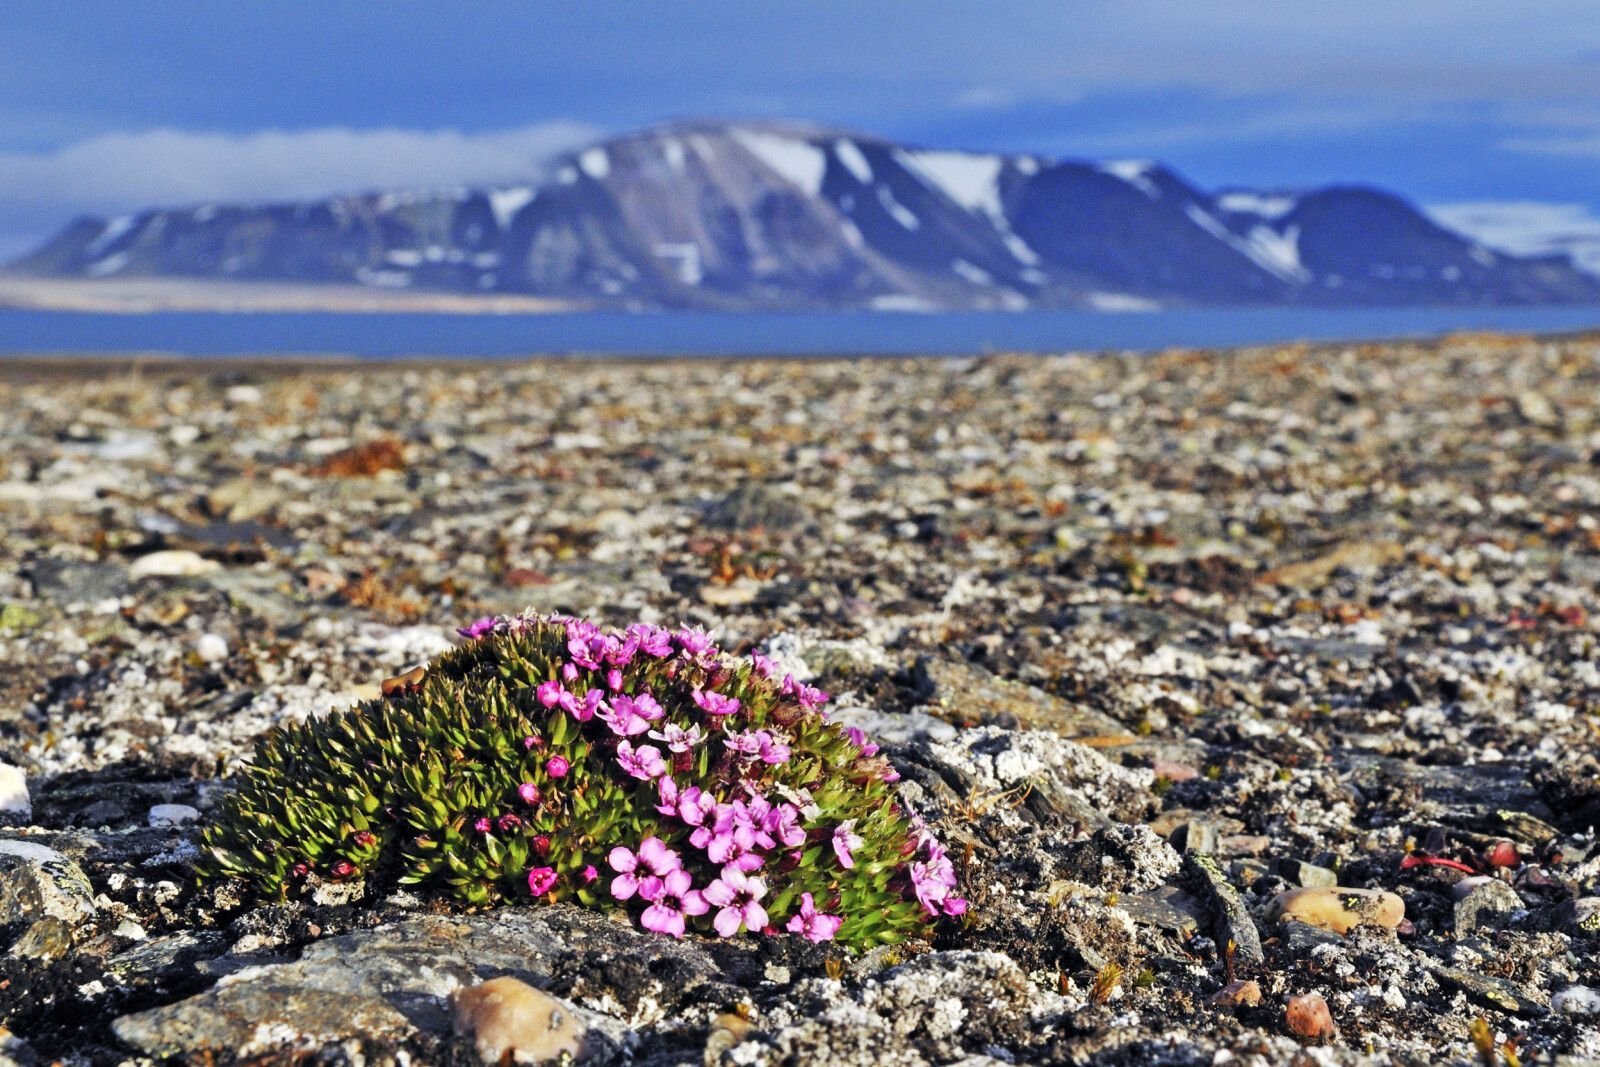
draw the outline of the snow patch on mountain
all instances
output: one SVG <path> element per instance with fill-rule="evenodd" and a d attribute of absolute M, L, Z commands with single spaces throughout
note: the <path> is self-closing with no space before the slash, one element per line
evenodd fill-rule
<path fill-rule="evenodd" d="M 1232 191 L 1218 196 L 1215 201 L 1216 207 L 1227 212 L 1255 215 L 1267 220 L 1275 220 L 1284 216 L 1294 209 L 1298 202 L 1297 198 L 1289 195 L 1260 193 L 1249 191 Z"/>
<path fill-rule="evenodd" d="M 895 157 L 907 170 L 966 210 L 1002 218 L 998 179 L 1005 160 L 1001 156 L 943 151 L 896 151 Z"/>
<path fill-rule="evenodd" d="M 605 148 L 597 146 L 584 150 L 578 157 L 578 164 L 585 174 L 594 180 L 601 181 L 607 177 L 610 171 L 610 161 L 609 156 Z"/>
<path fill-rule="evenodd" d="M 840 140 L 834 143 L 834 153 L 844 167 L 862 184 L 870 184 L 873 179 L 873 172 L 868 161 L 855 143 L 849 140 Z"/>
<path fill-rule="evenodd" d="M 90 258 L 96 258 L 133 227 L 135 220 L 134 215 L 123 215 L 111 219 L 104 227 L 100 233 L 85 250 L 85 255 Z"/>
<path fill-rule="evenodd" d="M 1198 204 L 1190 203 L 1184 209 L 1186 216 L 1209 234 L 1227 243 L 1244 254 L 1263 269 L 1288 282 L 1303 284 L 1311 275 L 1300 266 L 1297 244 L 1298 232 L 1286 244 L 1282 237 L 1265 227 L 1255 227 L 1247 238 L 1242 238 L 1230 231 L 1217 219 Z"/>
<path fill-rule="evenodd" d="M 891 189 L 886 185 L 879 185 L 876 189 L 876 196 L 884 210 L 900 225 L 907 230 L 916 231 L 920 226 L 920 221 L 914 213 L 903 205 L 895 198 Z"/>
<path fill-rule="evenodd" d="M 516 214 L 536 197 L 537 189 L 532 186 L 518 186 L 514 187 L 489 190 L 487 194 L 492 214 L 499 229 L 505 232 Z"/>
<path fill-rule="evenodd" d="M 1100 170 L 1124 181 L 1133 186 L 1149 198 L 1156 199 L 1160 197 L 1160 190 L 1148 176 L 1155 166 L 1151 160 L 1120 160 L 1103 163 L 1099 166 Z"/>
<path fill-rule="evenodd" d="M 733 132 L 734 139 L 767 167 L 812 198 L 819 195 L 826 170 L 826 156 L 823 150 L 804 140 L 762 131 L 741 129 Z"/>

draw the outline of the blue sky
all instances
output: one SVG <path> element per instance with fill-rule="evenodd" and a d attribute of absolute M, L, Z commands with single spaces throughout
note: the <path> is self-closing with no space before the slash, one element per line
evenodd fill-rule
<path fill-rule="evenodd" d="M 1544 0 L 1526 6 L 1476 0 L 1348 0 L 1318 5 L 1277 0 L 928 0 L 922 3 L 731 0 L 656 2 L 386 3 L 79 0 L 62 4 L 0 0 L 0 257 L 23 250 L 78 212 L 112 213 L 147 204 L 317 195 L 346 189 L 515 179 L 552 151 L 670 118 L 791 117 L 943 146 L 1040 152 L 1077 157 L 1156 157 L 1203 185 L 1291 186 L 1354 180 L 1387 185 L 1427 204 L 1517 203 L 1585 224 L 1600 210 L 1600 8 L 1591 0 Z"/>

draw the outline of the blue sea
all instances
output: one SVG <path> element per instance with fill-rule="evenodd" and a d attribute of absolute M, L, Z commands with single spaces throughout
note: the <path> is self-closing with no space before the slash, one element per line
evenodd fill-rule
<path fill-rule="evenodd" d="M 194 356 L 343 355 L 380 359 L 406 357 L 513 357 L 533 355 L 753 355 L 820 356 L 929 354 L 957 355 L 993 352 L 1149 351 L 1172 347 L 1219 347 L 1300 341 L 1356 341 L 1435 336 L 1464 329 L 1543 333 L 1600 329 L 1600 307 L 1551 308 L 1466 309 L 1456 308 L 1327 310 L 1282 309 L 1222 309 L 1145 312 L 899 313 L 581 313 L 538 315 L 461 315 L 422 313 L 179 313 L 117 314 L 0 310 L 0 354 L 163 353 Z"/>

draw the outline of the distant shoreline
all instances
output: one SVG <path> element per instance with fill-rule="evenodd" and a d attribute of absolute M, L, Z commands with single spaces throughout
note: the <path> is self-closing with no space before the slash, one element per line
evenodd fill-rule
<path fill-rule="evenodd" d="M 0 309 L 137 315 L 164 312 L 241 313 L 291 313 L 312 312 L 351 313 L 547 314 L 587 310 L 586 305 L 538 297 L 501 294 L 481 295 L 384 289 L 344 284 L 310 284 L 175 278 L 124 278 L 90 279 L 41 277 L 0 272 Z"/>

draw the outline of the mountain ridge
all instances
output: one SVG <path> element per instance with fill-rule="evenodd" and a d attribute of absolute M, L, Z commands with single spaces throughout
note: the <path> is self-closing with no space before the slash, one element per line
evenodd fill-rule
<path fill-rule="evenodd" d="M 1396 194 L 1366 185 L 1331 185 L 1305 190 L 1202 189 L 1155 160 L 1088 161 L 919 147 L 804 123 L 685 120 L 590 144 L 557 157 L 535 179 L 498 186 L 367 192 L 289 203 L 189 205 L 105 219 L 81 217 L 13 266 L 23 274 L 60 278 L 201 278 L 339 285 L 445 293 L 531 296 L 580 307 L 707 310 L 1141 308 L 1247 305 L 1321 306 L 1512 305 L 1600 302 L 1600 280 L 1553 256 L 1509 256 L 1448 229 Z"/>

